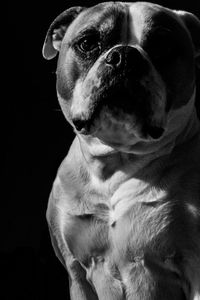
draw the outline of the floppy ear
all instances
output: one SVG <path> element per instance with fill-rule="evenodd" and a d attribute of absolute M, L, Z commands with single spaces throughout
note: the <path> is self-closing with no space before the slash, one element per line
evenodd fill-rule
<path fill-rule="evenodd" d="M 68 27 L 72 22 L 79 14 L 79 13 L 85 9 L 85 8 L 77 6 L 78 7 L 73 7 L 66 10 L 57 17 L 50 26 L 47 32 L 42 52 L 44 57 L 45 58 L 49 60 L 55 57 L 57 53 L 60 49 L 62 40 L 65 34 Z"/>
<path fill-rule="evenodd" d="M 198 18 L 198 17 L 191 13 L 186 11 L 175 11 L 181 19 L 189 32 L 194 46 L 195 54 L 195 58 L 200 58 L 200 21 Z"/>

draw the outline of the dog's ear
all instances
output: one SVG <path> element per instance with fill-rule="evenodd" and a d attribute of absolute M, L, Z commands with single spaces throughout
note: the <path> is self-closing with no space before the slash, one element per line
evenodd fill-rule
<path fill-rule="evenodd" d="M 66 10 L 59 15 L 57 17 L 52 23 L 49 28 L 47 32 L 42 52 L 44 57 L 45 58 L 49 60 L 55 57 L 57 53 L 60 49 L 62 40 L 65 34 L 68 27 L 72 22 L 72 21 L 86 8 L 77 6 L 78 7 L 73 7 Z"/>
<path fill-rule="evenodd" d="M 191 13 L 186 11 L 175 11 L 177 14 L 179 16 L 189 32 L 194 46 L 195 54 L 195 56 L 199 61 L 200 57 L 200 21 L 198 18 L 198 17 Z"/>

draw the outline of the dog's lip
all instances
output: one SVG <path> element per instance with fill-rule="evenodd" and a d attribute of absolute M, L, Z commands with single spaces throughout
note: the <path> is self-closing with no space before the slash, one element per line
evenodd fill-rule
<path fill-rule="evenodd" d="M 72 120 L 72 122 L 78 133 L 86 135 L 91 134 L 95 131 L 96 132 L 97 130 L 94 125 L 95 121 L 96 120 L 98 119 L 102 110 L 104 106 L 104 101 L 100 101 L 102 102 L 98 102 L 93 108 L 91 114 L 90 112 L 90 116 L 84 119 L 77 119 Z"/>
<path fill-rule="evenodd" d="M 89 133 L 92 122 L 92 118 L 88 119 L 82 119 L 76 118 L 78 119 L 73 119 L 72 121 L 73 125 L 78 133 L 85 134 Z"/>
<path fill-rule="evenodd" d="M 132 134 L 132 138 L 136 139 L 134 138 L 141 140 L 139 141 L 151 142 L 158 141 L 162 138 L 165 133 L 165 128 L 161 126 L 148 126 L 146 133 L 142 139 L 142 136 L 138 137 L 137 136 L 133 131 Z M 89 120 L 87 120 L 84 127 L 80 129 L 81 130 L 76 129 L 77 133 L 84 135 L 89 135 L 93 136 L 98 135 L 98 133 L 101 127 L 102 126 L 94 121 L 96 120 L 91 119 Z M 118 141 L 114 140 L 110 141 L 110 139 L 106 139 L 105 142 L 112 145 L 113 146 L 118 147 L 116 146 L 121 146 L 122 143 Z"/>
<path fill-rule="evenodd" d="M 83 118 L 83 117 L 71 120 L 77 132 L 81 134 L 90 134 L 91 128 L 99 117 L 103 108 L 105 108 L 112 112 L 118 110 L 119 110 L 126 114 L 130 114 L 130 112 L 134 113 L 134 107 L 128 105 L 127 101 L 125 106 L 123 101 L 124 97 L 133 97 L 132 92 L 130 92 L 130 86 L 127 85 L 127 80 L 120 81 L 121 76 L 117 76 L 115 84 L 106 88 L 102 94 L 96 98 L 95 103 L 92 104 L 91 111 L 87 117 Z M 135 97 L 139 97 L 137 93 L 143 93 L 140 95 L 139 96 L 144 97 L 144 92 L 140 81 L 136 80 L 134 82 L 134 90 L 136 94 Z M 117 98 L 121 100 L 120 96 L 122 97 L 122 101 L 116 101 Z M 92 132 L 94 129 L 92 127 Z"/>
<path fill-rule="evenodd" d="M 77 130 L 76 128 L 76 130 L 79 134 L 86 135 L 91 135 L 91 133 L 88 129 L 84 128 L 80 129 L 82 130 Z"/>
<path fill-rule="evenodd" d="M 140 141 L 147 142 L 156 142 L 162 139 L 164 134 L 165 134 L 165 130 L 166 129 L 161 126 L 148 126 L 148 130 L 146 127 L 146 132 L 143 137 L 135 135 L 134 131 L 132 132 L 131 145 L 134 139 L 138 140 L 133 143 L 134 144 Z M 87 120 L 84 120 L 84 126 L 80 129 L 76 128 L 76 132 L 83 135 L 98 136 L 99 134 L 98 135 L 99 129 L 101 132 L 101 124 L 99 124 L 95 122 L 95 118 L 91 118 Z M 104 137 L 103 139 L 106 144 L 109 144 L 114 147 L 119 147 L 123 144 L 122 142 L 111 139 L 111 140 Z"/>
<path fill-rule="evenodd" d="M 93 135 L 97 132 L 98 128 L 94 128 L 96 127 L 92 125 L 94 125 L 94 120 L 92 119 L 88 119 L 90 120 L 86 120 L 85 123 L 84 127 L 83 127 L 80 129 L 78 129 L 75 125 L 75 129 L 78 134 L 87 135 Z"/>

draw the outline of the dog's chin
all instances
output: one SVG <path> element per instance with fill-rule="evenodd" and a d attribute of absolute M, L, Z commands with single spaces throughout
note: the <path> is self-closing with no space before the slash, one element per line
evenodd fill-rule
<path fill-rule="evenodd" d="M 146 143 L 152 143 L 161 139 L 164 133 L 164 129 L 160 127 L 145 125 L 133 114 L 127 114 L 120 110 L 114 109 L 111 110 L 107 107 L 103 107 L 97 116 L 92 120 L 88 123 L 85 124 L 84 128 L 76 132 L 87 137 L 88 136 L 92 138 L 98 138 L 102 143 L 120 151 L 127 152 L 131 149 L 136 145 L 141 145 L 143 148 Z"/>

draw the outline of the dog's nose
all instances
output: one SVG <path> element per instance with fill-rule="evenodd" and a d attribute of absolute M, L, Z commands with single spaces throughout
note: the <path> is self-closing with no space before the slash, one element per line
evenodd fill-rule
<path fill-rule="evenodd" d="M 144 73 L 148 70 L 148 62 L 142 54 L 136 47 L 130 46 L 125 46 L 121 45 L 113 48 L 107 55 L 105 59 L 106 63 L 114 68 L 123 69 L 126 71 L 131 71 L 138 73 L 138 72 L 143 74 Z"/>
<path fill-rule="evenodd" d="M 154 139 L 158 139 L 163 135 L 164 131 L 164 129 L 162 127 L 150 126 L 148 128 L 148 134 Z"/>

